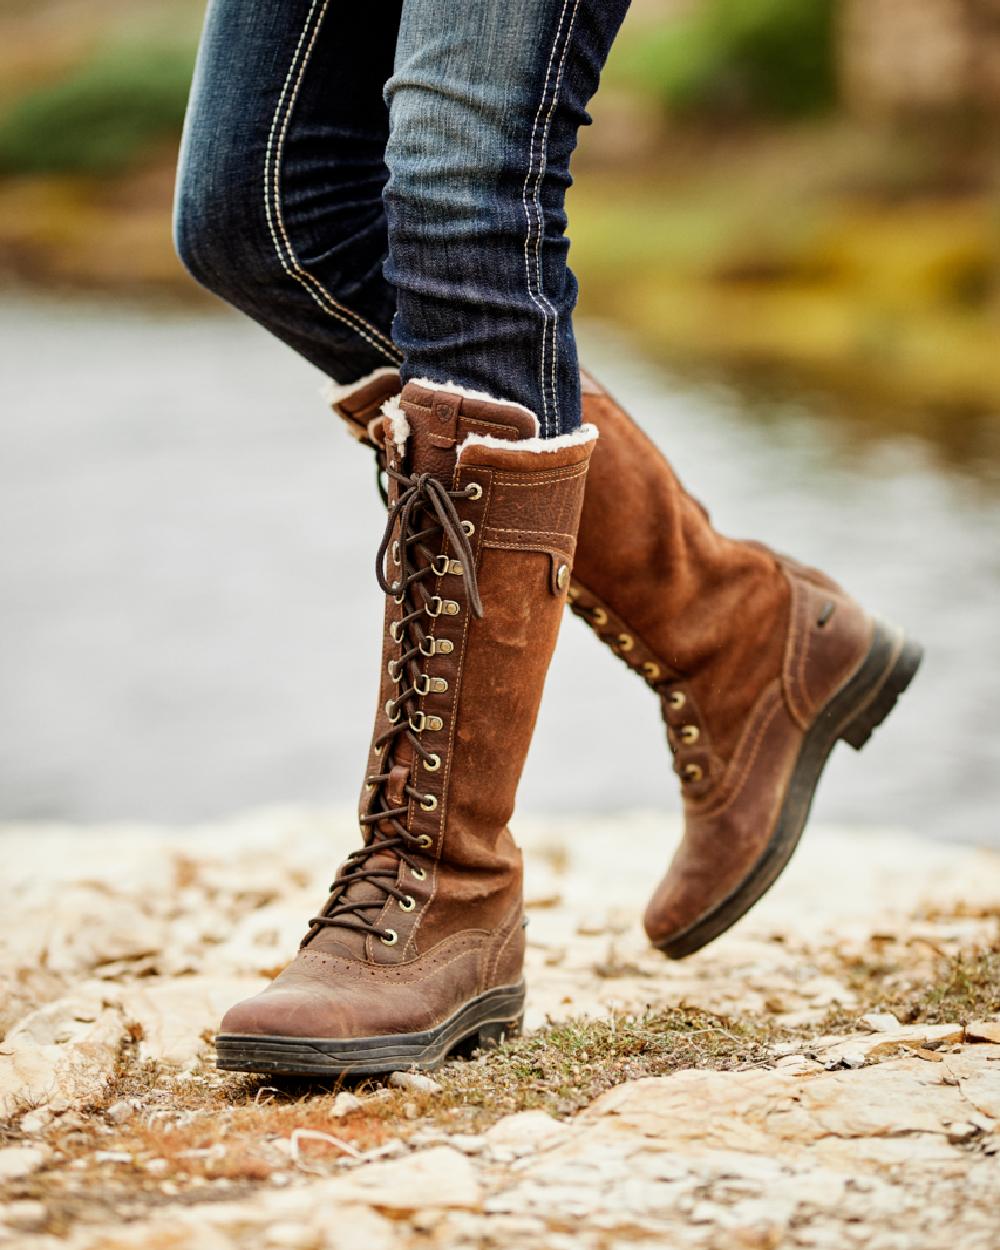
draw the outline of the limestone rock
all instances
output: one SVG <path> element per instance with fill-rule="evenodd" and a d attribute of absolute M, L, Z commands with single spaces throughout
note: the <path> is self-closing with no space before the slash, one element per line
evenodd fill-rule
<path fill-rule="evenodd" d="M 432 1078 L 418 1072 L 398 1071 L 389 1074 L 389 1085 L 416 1093 L 436 1094 L 442 1092 L 442 1086 Z"/>
<path fill-rule="evenodd" d="M 382 1210 L 401 1212 L 430 1208 L 453 1208 L 478 1209 L 482 1202 L 482 1192 L 474 1167 L 467 1156 L 446 1146 L 411 1153 L 403 1158 L 366 1164 L 331 1182 L 329 1193 L 337 1203 L 361 1203 Z"/>
<path fill-rule="evenodd" d="M 966 1038 L 971 1042 L 986 1042 L 1000 1044 L 1000 1021 L 983 1021 L 967 1024 L 966 1029 Z"/>

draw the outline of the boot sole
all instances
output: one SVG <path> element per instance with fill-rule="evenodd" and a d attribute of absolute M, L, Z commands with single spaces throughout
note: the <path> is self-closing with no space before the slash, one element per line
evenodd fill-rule
<path fill-rule="evenodd" d="M 222 1070 L 305 1076 L 379 1075 L 402 1069 L 432 1069 L 440 1066 L 454 1050 L 491 1049 L 520 1031 L 526 987 L 522 984 L 490 990 L 467 1003 L 440 1026 L 421 1032 L 344 1039 L 287 1037 L 278 1035 L 243 1035 L 223 1034 L 216 1037 L 217 1069 Z"/>
<path fill-rule="evenodd" d="M 747 878 L 731 894 L 686 931 L 654 945 L 673 959 L 680 959 L 699 950 L 734 925 L 772 886 L 788 863 L 801 838 L 821 774 L 837 741 L 841 739 L 860 752 L 876 728 L 885 720 L 917 672 L 923 656 L 923 648 L 896 629 L 876 619 L 874 639 L 868 654 L 857 673 L 829 700 L 804 736 L 779 817 L 767 848 Z"/>

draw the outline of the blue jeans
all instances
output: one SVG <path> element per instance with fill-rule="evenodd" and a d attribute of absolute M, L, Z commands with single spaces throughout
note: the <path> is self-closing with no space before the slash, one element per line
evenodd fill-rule
<path fill-rule="evenodd" d="M 451 382 L 523 404 L 536 413 L 547 437 L 573 429 L 580 421 L 578 364 L 572 326 L 577 284 L 568 266 L 564 201 L 578 129 L 630 0 L 472 0 L 446 5 L 429 0 L 210 0 L 184 131 L 175 208 L 175 237 L 179 255 L 196 280 L 248 314 L 340 383 L 352 382 L 385 365 L 399 365 L 403 376 Z"/>

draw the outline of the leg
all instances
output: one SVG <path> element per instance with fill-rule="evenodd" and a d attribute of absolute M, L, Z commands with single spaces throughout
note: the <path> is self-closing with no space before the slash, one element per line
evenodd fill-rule
<path fill-rule="evenodd" d="M 384 194 L 389 229 L 388 277 L 398 293 L 393 336 L 404 357 L 402 377 L 454 383 L 518 402 L 536 414 L 546 437 L 572 430 L 580 421 L 579 375 L 571 320 L 577 285 L 568 265 L 564 198 L 579 127 L 590 122 L 586 110 L 629 0 L 522 0 L 454 6 L 443 21 L 439 8 L 425 0 L 404 0 L 394 72 L 385 89 L 391 123 L 386 158 L 391 175 Z"/>
<path fill-rule="evenodd" d="M 196 280 L 249 315 L 337 381 L 348 382 L 401 360 L 389 334 L 396 299 L 381 274 L 387 243 L 381 194 L 388 173 L 383 159 L 389 120 L 381 92 L 392 65 L 401 0 L 376 0 L 360 9 L 341 0 L 210 0 L 183 137 L 175 210 L 177 252 Z"/>

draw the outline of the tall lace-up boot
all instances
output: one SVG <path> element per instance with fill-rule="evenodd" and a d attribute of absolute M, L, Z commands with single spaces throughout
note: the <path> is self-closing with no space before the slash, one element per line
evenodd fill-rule
<path fill-rule="evenodd" d="M 217 1039 L 219 1067 L 241 1070 L 321 1074 L 382 1072 L 412 1065 L 432 1067 L 463 1041 L 487 1043 L 520 1023 L 523 1001 L 522 862 L 507 827 L 568 590 L 585 479 L 596 434 L 590 427 L 550 441 L 537 439 L 537 420 L 525 408 L 412 381 L 368 433 L 382 451 L 388 482 L 388 519 L 376 566 L 386 602 L 379 702 L 360 814 L 364 842 L 339 869 L 326 903 L 312 921 L 296 958 L 263 992 L 228 1011 Z"/>
<path fill-rule="evenodd" d="M 823 768 L 838 739 L 860 751 L 911 681 L 921 660 L 921 648 L 891 626 L 869 615 L 831 579 L 759 544 L 726 538 L 713 527 L 705 509 L 684 489 L 661 453 L 598 382 L 583 374 L 583 417 L 601 432 L 588 475 L 569 605 L 658 698 L 684 802 L 684 831 L 681 843 L 645 911 L 645 926 L 651 942 L 674 959 L 693 953 L 727 930 L 765 893 L 786 866 L 801 836 Z"/>

